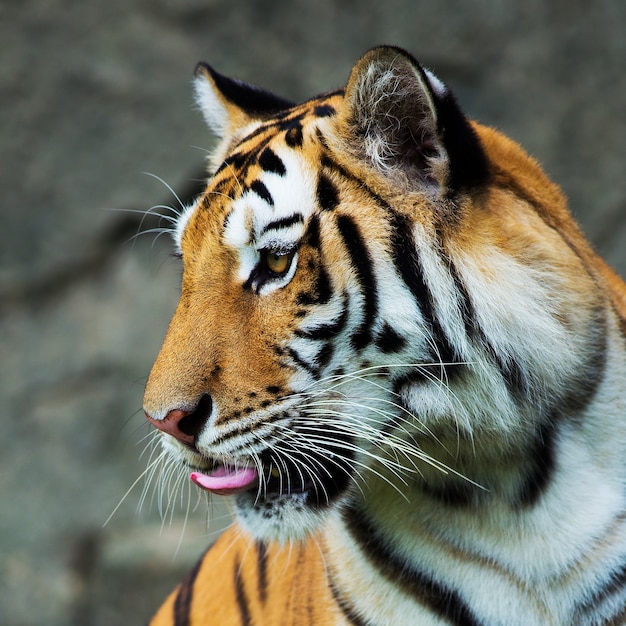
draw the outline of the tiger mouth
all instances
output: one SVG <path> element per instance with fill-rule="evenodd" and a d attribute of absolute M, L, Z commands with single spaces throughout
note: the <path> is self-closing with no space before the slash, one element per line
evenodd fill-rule
<path fill-rule="evenodd" d="M 235 465 L 227 463 L 217 463 L 209 470 L 195 470 L 190 473 L 190 480 L 202 489 L 216 495 L 225 496 L 248 493 L 258 500 L 276 499 L 285 496 L 304 496 L 309 504 L 320 506 L 327 504 L 346 488 L 349 481 L 349 473 L 346 467 L 336 466 L 332 473 L 326 468 L 318 474 L 293 464 L 282 461 L 262 462 L 258 468 L 248 465 Z"/>
<path fill-rule="evenodd" d="M 205 490 L 220 495 L 233 495 L 240 492 L 251 490 L 258 487 L 259 483 L 259 474 L 257 470 L 251 467 L 237 468 L 227 465 L 219 465 L 209 473 L 195 471 L 190 474 L 190 478 L 196 485 Z"/>
<path fill-rule="evenodd" d="M 243 467 L 239 468 L 228 464 L 218 464 L 208 473 L 195 471 L 190 474 L 190 479 L 199 487 L 213 494 L 228 496 L 248 491 L 257 493 L 261 496 L 292 495 L 305 493 L 319 490 L 323 492 L 323 488 L 313 476 L 306 476 L 301 473 L 294 477 L 292 472 L 286 470 L 282 471 L 276 466 L 263 467 L 262 474 L 255 467 Z"/>

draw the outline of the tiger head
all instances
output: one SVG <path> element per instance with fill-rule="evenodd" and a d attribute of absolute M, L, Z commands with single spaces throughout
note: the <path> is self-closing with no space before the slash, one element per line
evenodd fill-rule
<path fill-rule="evenodd" d="M 386 47 L 372 49 L 354 66 L 346 88 L 295 105 L 269 93 L 221 75 L 205 64 L 198 65 L 195 83 L 197 102 L 208 124 L 220 140 L 211 161 L 212 174 L 204 192 L 178 219 L 174 238 L 184 269 L 179 303 L 147 384 L 144 407 L 148 420 L 160 430 L 172 461 L 188 468 L 195 483 L 209 491 L 232 496 L 239 520 L 257 537 L 283 540 L 304 536 L 353 499 L 392 498 L 425 486 L 479 495 L 490 488 L 488 469 L 504 468 L 550 437 L 542 429 L 543 417 L 557 406 L 583 404 L 595 383 L 598 347 L 603 345 L 602 324 L 589 324 L 598 311 L 598 282 L 587 270 L 588 250 L 568 214 L 561 193 L 518 146 L 495 131 L 467 120 L 446 86 L 401 49 Z"/>

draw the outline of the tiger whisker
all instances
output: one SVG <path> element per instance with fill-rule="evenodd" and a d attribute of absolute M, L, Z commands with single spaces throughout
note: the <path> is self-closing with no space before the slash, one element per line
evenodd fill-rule
<path fill-rule="evenodd" d="M 139 214 L 145 218 L 149 216 L 157 217 L 160 219 L 164 219 L 174 224 L 180 216 L 180 212 L 174 208 L 168 205 L 155 205 L 147 209 L 134 209 L 119 207 L 115 207 L 108 209 L 109 211 Z M 172 212 L 176 217 L 171 216 L 157 211 L 157 209 L 164 209 Z"/>
<path fill-rule="evenodd" d="M 314 453 L 325 452 L 321 449 L 314 445 L 309 445 L 308 441 L 301 442 L 297 436 L 297 432 L 288 430 L 286 433 L 289 441 L 284 442 L 291 446 L 291 440 L 295 440 L 298 445 L 297 451 L 299 455 L 303 456 L 313 463 L 320 467 L 328 476 L 332 476 L 329 470 L 313 454 L 309 454 L 302 449 L 306 446 Z M 357 477 L 353 477 L 345 466 L 340 464 L 334 457 L 344 460 L 347 460 L 338 453 L 333 453 L 333 458 L 325 457 L 331 461 L 334 466 L 349 477 L 363 495 L 363 491 L 361 485 L 357 482 L 356 478 L 363 480 L 363 476 L 360 472 L 360 469 L 352 468 Z M 307 472 L 311 478 L 312 482 L 316 483 L 316 474 L 312 473 L 313 469 L 307 467 Z M 325 493 L 326 498 L 328 501 L 328 496 L 323 484 L 320 483 Z M 319 477 L 317 480 L 321 480 Z"/>
<path fill-rule="evenodd" d="M 174 197 L 177 201 L 182 211 L 183 211 L 187 208 L 178 195 L 170 185 L 163 179 L 157 175 L 149 172 L 144 172 L 144 175 L 151 177 L 163 184 Z M 181 213 L 176 213 L 179 215 Z"/>
<path fill-rule="evenodd" d="M 402 482 L 406 485 L 406 481 L 400 476 L 394 467 L 392 467 L 393 463 L 388 460 L 378 456 L 355 445 L 329 436 L 323 433 L 316 433 L 315 437 L 307 435 L 305 440 L 308 445 L 319 443 L 324 444 L 331 444 L 334 451 L 337 448 L 342 448 L 348 451 L 360 453 L 373 459 L 377 460 L 388 469 Z M 350 462 L 351 466 L 357 465 L 369 471 L 385 481 L 391 486 L 395 488 L 405 499 L 406 495 L 386 477 L 373 467 L 357 459 L 350 458 L 345 460 Z M 317 453 L 325 452 L 325 448 L 321 447 L 319 448 L 313 448 Z M 299 437 L 297 443 L 301 446 L 303 442 Z M 399 466 L 402 470 L 406 469 Z"/>
<path fill-rule="evenodd" d="M 227 166 L 231 173 L 239 189 L 240 194 L 244 194 L 244 189 L 231 163 L 227 163 Z"/>
<path fill-rule="evenodd" d="M 186 482 L 187 488 L 187 506 L 186 506 L 184 519 L 179 538 L 173 557 L 173 559 L 178 555 L 185 533 L 189 519 L 190 512 L 191 506 L 191 488 L 192 486 L 191 481 L 187 480 Z M 182 491 L 185 490 L 181 490 L 181 499 L 182 497 Z M 196 505 L 197 506 L 199 498 Z"/>
<path fill-rule="evenodd" d="M 153 485 L 157 471 L 160 468 L 162 472 L 167 462 L 168 456 L 167 451 L 161 450 L 157 459 L 158 463 L 153 464 L 152 469 L 146 479 L 138 504 L 138 510 L 141 510 L 150 491 L 152 492 L 150 503 L 150 507 L 154 503 L 154 499 L 158 488 L 158 482 L 163 479 L 160 473 L 159 478 Z M 155 448 L 151 453 L 149 458 L 151 459 L 157 448 Z"/>
<path fill-rule="evenodd" d="M 367 421 L 382 425 L 389 423 L 399 424 L 403 424 L 402 429 L 406 434 L 410 434 L 417 427 L 418 431 L 431 434 L 426 426 L 411 413 L 407 411 L 406 412 L 412 419 L 410 420 L 405 417 L 401 417 L 394 412 L 381 408 L 375 407 L 373 403 L 378 402 L 385 404 L 396 405 L 384 399 L 364 397 L 361 402 L 356 402 L 349 399 L 329 400 L 319 400 L 308 403 L 301 409 L 308 414 L 318 414 L 323 415 L 324 410 L 332 410 L 339 405 L 345 405 L 349 408 L 354 408 L 363 409 L 368 412 Z M 404 424 L 413 427 L 411 431 L 404 428 Z M 376 420 L 375 417 L 381 417 L 381 420 Z M 346 412 L 345 415 L 352 415 Z"/>
<path fill-rule="evenodd" d="M 286 452 L 284 448 L 280 450 L 281 456 L 285 456 L 294 466 L 298 472 L 302 486 L 305 482 L 305 478 L 301 470 L 301 466 L 303 467 L 315 486 L 316 479 L 323 491 L 326 501 L 328 501 L 328 494 L 321 480 L 306 463 L 300 462 L 296 462 L 296 458 L 292 455 Z M 308 456 L 310 455 L 302 454 L 302 449 L 295 450 L 299 457 L 303 456 L 310 461 L 314 460 Z M 288 483 L 288 492 L 291 492 L 291 485 Z M 289 477 L 289 473 L 287 473 L 288 479 Z"/>
<path fill-rule="evenodd" d="M 302 450 L 302 446 L 294 447 L 288 439 L 293 438 L 288 436 L 295 434 L 287 432 L 287 437 L 284 441 L 299 457 L 303 457 L 310 463 L 314 463 L 324 470 L 326 474 L 330 477 L 331 473 L 316 459 L 312 455 L 308 454 Z M 314 469 L 305 463 L 303 465 L 314 486 L 317 481 L 324 493 L 324 497 L 328 502 L 328 494 L 321 480 L 313 470 Z M 296 459 L 291 455 L 288 455 L 282 448 L 281 452 L 297 467 L 303 485 L 304 483 L 304 477 L 300 470 L 299 463 L 296 463 Z"/>
<path fill-rule="evenodd" d="M 341 429 L 355 437 L 370 441 L 379 447 L 387 446 L 403 454 L 406 459 L 413 465 L 413 470 L 408 468 L 399 462 L 396 466 L 399 471 L 415 471 L 419 473 L 419 470 L 410 459 L 414 458 L 427 464 L 445 474 L 453 474 L 486 491 L 486 488 L 443 462 L 426 454 L 419 449 L 398 438 L 372 428 L 373 438 L 369 438 L 365 430 L 368 427 L 361 422 L 356 423 L 354 428 L 345 422 L 345 418 L 353 418 L 353 415 L 337 412 L 338 419 L 334 421 L 325 419 L 319 423 L 323 426 L 331 425 L 336 428 Z M 387 466 L 391 462 L 370 452 L 371 457 Z M 312 424 L 308 423 L 299 427 L 304 430 Z M 362 448 L 355 446 L 356 451 L 365 452 Z M 323 437 L 323 433 L 315 431 L 318 437 Z"/>
<path fill-rule="evenodd" d="M 137 233 L 129 238 L 126 243 L 137 240 L 140 236 L 157 233 L 152 242 L 152 246 L 154 246 L 158 240 L 161 235 L 166 234 L 171 234 L 175 231 L 171 228 L 152 228 Z"/>
<path fill-rule="evenodd" d="M 146 467 L 135 480 L 124 494 L 109 516 L 107 518 L 103 524 L 103 527 L 105 527 L 113 517 L 119 509 L 128 496 L 137 485 L 150 471 L 161 459 L 160 457 L 153 462 Z"/>
<path fill-rule="evenodd" d="M 152 448 L 156 448 L 160 442 L 160 433 L 156 430 L 152 429 L 138 440 L 137 445 L 139 445 L 145 442 L 144 448 L 140 454 L 139 459 L 142 459 L 145 453 Z"/>

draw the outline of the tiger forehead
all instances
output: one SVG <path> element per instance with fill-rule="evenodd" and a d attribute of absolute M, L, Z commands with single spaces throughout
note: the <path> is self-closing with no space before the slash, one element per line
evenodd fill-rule
<path fill-rule="evenodd" d="M 232 200 L 252 186 L 261 172 L 273 173 L 283 177 L 287 172 L 285 166 L 272 148 L 282 146 L 296 151 L 310 147 L 311 141 L 319 142 L 315 135 L 321 119 L 331 117 L 336 114 L 342 100 L 342 91 L 330 94 L 310 100 L 279 113 L 256 125 L 254 129 L 236 143 L 214 174 L 214 184 L 219 185 L 219 192 L 227 194 Z"/>
<path fill-rule="evenodd" d="M 215 252 L 215 246 L 226 245 L 231 251 L 246 254 L 245 248 L 261 246 L 283 248 L 293 248 L 302 235 L 314 204 L 316 181 L 326 147 L 322 137 L 325 125 L 337 113 L 342 100 L 342 94 L 338 92 L 295 106 L 247 128 L 245 136 L 237 141 L 210 180 L 206 189 L 187 221 L 180 224 L 179 233 L 183 253 L 200 238 Z"/>

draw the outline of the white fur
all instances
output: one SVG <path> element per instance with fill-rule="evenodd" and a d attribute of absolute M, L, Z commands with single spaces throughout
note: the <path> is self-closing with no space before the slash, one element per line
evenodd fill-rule
<path fill-rule="evenodd" d="M 196 104 L 200 110 L 207 125 L 215 135 L 221 138 L 225 137 L 230 125 L 229 115 L 223 100 L 207 77 L 203 75 L 199 75 L 193 81 L 195 100 Z"/>

